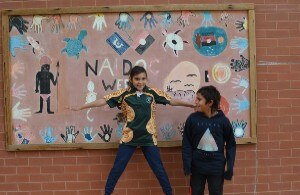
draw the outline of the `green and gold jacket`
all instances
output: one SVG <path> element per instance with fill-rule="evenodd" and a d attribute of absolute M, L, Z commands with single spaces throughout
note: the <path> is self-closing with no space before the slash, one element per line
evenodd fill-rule
<path fill-rule="evenodd" d="M 157 136 L 155 120 L 156 104 L 170 104 L 171 97 L 163 91 L 158 89 L 145 86 L 142 93 L 139 93 L 134 87 L 130 87 L 126 89 L 121 89 L 111 94 L 104 96 L 104 98 L 107 103 L 111 108 L 116 107 L 121 109 L 126 119 L 126 122 L 123 128 L 122 135 L 120 142 L 122 144 L 137 146 L 150 146 L 157 145 Z"/>

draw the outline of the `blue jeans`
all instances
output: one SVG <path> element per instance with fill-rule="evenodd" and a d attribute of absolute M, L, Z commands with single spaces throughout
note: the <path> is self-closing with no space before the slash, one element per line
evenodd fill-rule
<path fill-rule="evenodd" d="M 136 148 L 136 146 L 132 146 L 121 144 L 120 144 L 114 164 L 108 176 L 105 188 L 105 195 L 111 195 L 115 187 L 118 180 L 122 174 L 126 167 Z M 160 157 L 159 150 L 157 146 L 141 146 L 142 151 L 149 165 L 156 176 L 163 190 L 166 195 L 172 195 L 172 190 L 168 177 L 164 168 Z"/>

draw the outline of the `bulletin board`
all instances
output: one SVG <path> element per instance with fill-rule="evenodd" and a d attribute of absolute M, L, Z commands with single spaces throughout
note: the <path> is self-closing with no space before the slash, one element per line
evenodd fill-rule
<path fill-rule="evenodd" d="M 12 10 L 2 11 L 2 23 L 4 63 L 5 122 L 7 150 L 11 151 L 22 150 L 53 150 L 114 148 L 118 146 L 125 120 L 120 110 L 106 106 L 99 108 L 93 108 L 75 112 L 65 108 L 84 105 L 127 86 L 129 71 L 136 65 L 145 67 L 148 75 L 149 86 L 165 90 L 171 97 L 193 103 L 197 91 L 201 86 L 212 85 L 217 87 L 222 95 L 220 108 L 232 123 L 236 139 L 238 144 L 256 143 L 256 83 L 254 6 L 250 4 L 237 4 L 231 5 L 220 4 L 216 5 L 172 5 L 69 8 Z M 156 114 L 158 145 L 164 147 L 180 146 L 185 120 L 194 110 L 188 108 L 157 105 Z"/>

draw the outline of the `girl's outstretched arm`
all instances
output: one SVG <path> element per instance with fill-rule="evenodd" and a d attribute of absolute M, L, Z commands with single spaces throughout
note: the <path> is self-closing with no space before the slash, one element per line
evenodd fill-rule
<path fill-rule="evenodd" d="M 99 99 L 95 101 L 84 105 L 80 107 L 68 108 L 74 111 L 77 111 L 89 108 L 98 107 L 99 107 L 103 106 L 107 104 L 105 100 L 103 99 Z"/>
<path fill-rule="evenodd" d="M 194 108 L 195 106 L 195 104 L 193 103 L 186 102 L 176 99 L 172 98 L 170 101 L 170 105 L 173 106 L 182 106 Z"/>

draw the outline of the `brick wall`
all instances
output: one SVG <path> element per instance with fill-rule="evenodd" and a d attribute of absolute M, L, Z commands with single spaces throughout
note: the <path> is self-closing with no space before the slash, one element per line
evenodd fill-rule
<path fill-rule="evenodd" d="M 300 194 L 300 49 L 300 0 L 185 0 L 77 0 L 0 0 L 0 9 L 35 8 L 93 6 L 98 6 L 159 4 L 168 3 L 174 4 L 183 3 L 255 3 L 256 17 L 257 69 L 258 99 L 258 143 L 254 145 L 238 145 L 234 180 L 225 183 L 225 194 L 251 194 L 296 195 Z M 0 195 L 83 195 L 102 194 L 105 181 L 114 159 L 116 150 L 50 151 L 5 152 L 4 116 L 3 109 L 3 76 L 1 67 L 0 76 L 0 96 L 1 100 L 0 107 Z M 125 172 L 119 181 L 114 194 L 127 195 L 158 195 L 162 193 L 158 183 L 148 166 L 140 150 L 138 150 L 131 160 Z M 176 195 L 182 195 L 187 194 L 187 182 L 182 173 L 181 152 L 180 148 L 161 148 L 162 157 Z M 0 53 L 0 61 L 2 65 L 2 47 Z"/>

